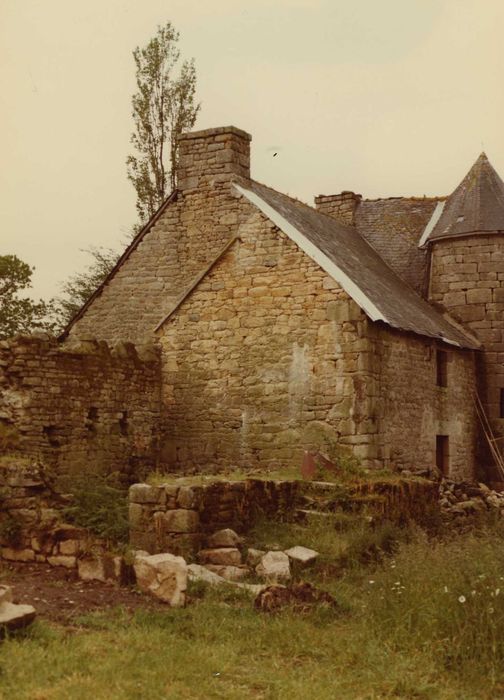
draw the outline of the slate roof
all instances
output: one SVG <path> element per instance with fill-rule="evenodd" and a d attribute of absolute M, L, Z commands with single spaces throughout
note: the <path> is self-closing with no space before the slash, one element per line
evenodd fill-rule
<path fill-rule="evenodd" d="M 486 234 L 504 232 L 504 183 L 489 161 L 485 153 L 482 153 L 463 180 L 448 198 L 439 219 L 426 240 L 431 241 L 445 238 L 472 235 L 476 233 Z"/>
<path fill-rule="evenodd" d="M 462 347 L 475 349 L 480 346 L 477 341 L 451 322 L 423 299 L 388 266 L 376 251 L 355 229 L 265 186 L 250 180 L 247 184 L 235 184 L 236 189 L 252 203 L 339 283 L 342 287 L 373 321 L 381 321 L 395 328 L 442 340 L 448 343 Z"/>
<path fill-rule="evenodd" d="M 419 248 L 419 242 L 440 198 L 414 197 L 393 197 L 385 199 L 369 200 L 363 199 L 357 206 L 354 216 L 355 228 L 375 249 L 386 263 L 404 280 L 419 293 L 424 295 L 428 284 L 428 254 L 426 249 Z"/>

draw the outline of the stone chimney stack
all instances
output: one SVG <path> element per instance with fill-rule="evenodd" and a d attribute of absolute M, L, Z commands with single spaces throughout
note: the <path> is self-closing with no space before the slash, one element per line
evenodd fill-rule
<path fill-rule="evenodd" d="M 359 203 L 362 199 L 362 195 L 349 191 L 344 191 L 336 195 L 320 195 L 315 198 L 315 208 L 319 211 L 336 219 L 347 225 L 354 225 L 355 221 L 355 212 Z"/>
<path fill-rule="evenodd" d="M 182 134 L 179 138 L 179 160 L 177 176 L 177 188 L 183 191 L 188 191 L 211 186 L 217 183 L 224 183 L 238 177 L 250 179 L 250 147 L 251 135 L 233 126 L 228 126 Z"/>

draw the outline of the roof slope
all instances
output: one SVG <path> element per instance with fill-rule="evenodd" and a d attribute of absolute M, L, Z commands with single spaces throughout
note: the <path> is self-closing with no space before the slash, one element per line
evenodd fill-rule
<path fill-rule="evenodd" d="M 341 285 L 345 290 L 373 321 L 382 321 L 395 328 L 443 340 L 448 343 L 467 348 L 479 348 L 477 341 L 452 324 L 433 307 L 426 302 L 391 269 L 365 239 L 360 236 L 354 227 L 344 225 L 336 220 L 254 181 L 250 181 L 247 186 L 235 184 L 236 189 L 260 210 Z"/>
<path fill-rule="evenodd" d="M 429 241 L 450 237 L 465 236 L 477 233 L 485 234 L 490 233 L 504 232 L 504 183 L 489 161 L 485 153 L 482 153 L 472 167 L 466 176 L 447 200 L 441 216 L 428 237 Z"/>
<path fill-rule="evenodd" d="M 427 251 L 419 248 L 419 240 L 437 205 L 439 198 L 415 197 L 395 197 L 386 199 L 370 200 L 363 199 L 356 207 L 354 219 L 357 230 L 375 249 L 382 258 L 401 278 L 422 295 L 427 285 Z"/>

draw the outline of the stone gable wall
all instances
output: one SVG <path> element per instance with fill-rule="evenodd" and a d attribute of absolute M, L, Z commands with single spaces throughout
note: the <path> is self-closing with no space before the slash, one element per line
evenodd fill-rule
<path fill-rule="evenodd" d="M 70 337 L 86 337 L 90 335 L 109 342 L 130 341 L 137 344 L 153 337 L 155 328 L 180 295 L 200 272 L 207 266 L 236 231 L 238 224 L 246 219 L 250 206 L 242 203 L 231 185 L 231 181 L 249 174 L 250 136 L 236 129 L 224 128 L 186 134 L 180 144 L 179 188 L 175 198 L 133 251 L 83 315 L 70 330 Z"/>
<path fill-rule="evenodd" d="M 58 473 L 79 469 L 101 469 L 106 472 L 119 471 L 128 479 L 133 479 L 155 465 L 160 392 L 159 354 L 153 349 L 138 351 L 131 345 L 123 344 L 112 350 L 104 343 L 89 342 L 59 344 L 56 340 L 18 336 L 12 340 L 0 342 L 0 426 L 4 431 L 14 429 L 17 435 L 14 450 L 17 454 L 39 459 Z"/>
<path fill-rule="evenodd" d="M 236 242 L 160 330 L 163 373 L 163 428 L 165 439 L 161 459 L 168 467 L 178 469 L 241 466 L 283 467 L 301 464 L 303 448 L 310 444 L 310 430 L 325 432 L 349 445 L 365 460 L 376 426 L 369 419 L 366 389 L 368 343 L 365 334 L 366 316 L 342 289 L 314 262 L 260 213 L 256 212 L 239 229 L 240 241 Z"/>
<path fill-rule="evenodd" d="M 376 384 L 369 391 L 374 394 L 374 407 L 379 426 L 377 438 L 377 457 L 384 466 L 397 466 L 415 471 L 433 468 L 436 463 L 436 435 L 449 435 L 449 477 L 456 479 L 474 479 L 475 461 L 475 448 L 477 437 L 477 422 L 472 398 L 476 379 L 474 352 L 452 349 L 444 343 L 438 347 L 448 353 L 448 378 L 447 387 L 437 387 L 436 372 L 436 342 L 429 339 L 393 331 L 380 324 L 370 324 L 370 331 L 374 346 L 372 356 L 373 368 Z"/>

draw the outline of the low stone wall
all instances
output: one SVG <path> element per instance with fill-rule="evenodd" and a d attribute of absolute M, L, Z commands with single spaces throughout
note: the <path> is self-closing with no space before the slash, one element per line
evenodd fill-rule
<path fill-rule="evenodd" d="M 291 513 L 296 506 L 299 490 L 299 482 L 277 481 L 268 481 L 256 479 L 248 479 L 244 481 L 216 481 L 206 485 L 187 485 L 170 483 L 158 486 L 134 484 L 129 491 L 130 544 L 149 553 L 171 552 L 177 554 L 185 554 L 199 550 L 203 536 L 227 527 L 243 533 L 250 528 L 259 515 L 272 516 Z"/>
<path fill-rule="evenodd" d="M 136 349 L 132 344 L 120 344 L 110 349 L 106 343 L 92 340 L 62 343 L 48 337 L 18 336 L 11 340 L 0 342 L 0 447 L 3 433 L 10 433 L 11 448 L 19 455 L 41 460 L 59 474 L 87 469 L 90 465 L 105 472 L 119 471 L 130 484 L 155 465 L 160 398 L 160 368 L 158 354 L 154 348 Z"/>
<path fill-rule="evenodd" d="M 108 549 L 109 543 L 94 536 L 85 529 L 65 522 L 63 515 L 65 506 L 71 501 L 71 496 L 59 495 L 52 487 L 51 482 L 41 465 L 25 458 L 0 458 L 0 559 L 18 562 L 40 562 L 77 570 L 80 578 L 84 580 L 99 580 L 113 582 L 124 582 L 131 573 L 123 558 Z"/>

